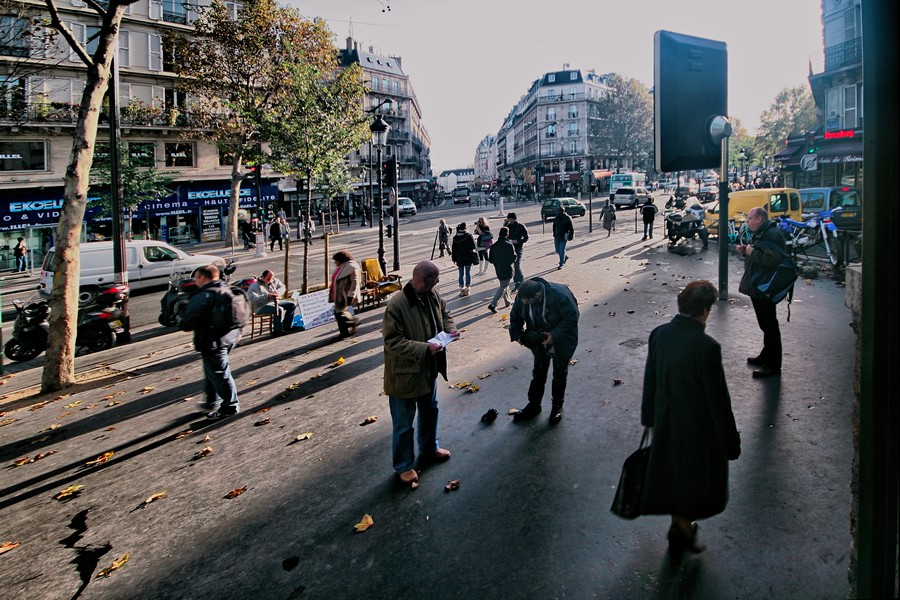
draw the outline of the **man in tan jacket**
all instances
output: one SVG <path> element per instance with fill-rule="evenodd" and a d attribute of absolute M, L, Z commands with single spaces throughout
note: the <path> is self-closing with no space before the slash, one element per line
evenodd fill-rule
<path fill-rule="evenodd" d="M 439 268 L 434 262 L 422 261 L 415 266 L 411 281 L 389 301 L 385 313 L 382 330 L 384 342 L 384 389 L 389 398 L 393 427 L 393 466 L 401 483 L 410 484 L 419 480 L 414 465 L 415 461 L 413 421 L 418 408 L 418 439 L 420 456 L 419 463 L 447 461 L 450 457 L 450 451 L 439 447 L 437 436 L 438 413 L 436 380 L 439 373 L 447 380 L 447 360 L 444 345 L 431 340 L 441 332 L 448 334 L 451 340 L 457 339 L 459 334 L 444 302 L 433 288 L 439 281 Z"/>

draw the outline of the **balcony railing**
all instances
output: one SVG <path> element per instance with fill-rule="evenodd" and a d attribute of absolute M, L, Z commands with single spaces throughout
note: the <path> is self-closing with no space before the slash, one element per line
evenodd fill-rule
<path fill-rule="evenodd" d="M 78 120 L 79 105 L 60 102 L 35 102 L 37 103 L 15 104 L 0 108 L 0 122 L 13 123 L 20 125 L 74 125 Z M 164 109 L 138 103 L 123 107 L 120 112 L 120 124 L 124 127 L 179 127 L 196 128 L 202 126 L 194 114 L 176 108 Z M 108 123 L 109 119 L 106 109 L 102 109 L 100 115 L 100 124 Z M 215 124 L 211 125 L 207 124 L 207 127 L 215 128 Z"/>
<path fill-rule="evenodd" d="M 167 22 L 180 24 L 187 25 L 187 20 L 186 13 L 182 10 L 175 11 L 171 10 L 163 9 L 163 20 Z"/>
<path fill-rule="evenodd" d="M 858 37 L 841 44 L 825 48 L 825 71 L 836 70 L 848 66 L 859 64 L 862 62 L 862 38 Z"/>

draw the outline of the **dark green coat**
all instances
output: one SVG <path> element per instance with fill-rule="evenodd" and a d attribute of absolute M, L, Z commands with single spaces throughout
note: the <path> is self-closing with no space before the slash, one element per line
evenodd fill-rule
<path fill-rule="evenodd" d="M 509 328 L 510 340 L 515 343 L 526 329 L 535 329 L 531 311 L 540 311 L 545 325 L 538 330 L 551 332 L 553 339 L 553 346 L 557 355 L 568 360 L 575 352 L 578 342 L 578 323 L 580 314 L 575 296 L 567 286 L 549 282 L 541 278 L 530 279 L 542 284 L 544 292 L 543 301 L 527 306 L 521 302 L 521 297 L 517 296 L 510 313 L 509 320 L 510 324 Z"/>
<path fill-rule="evenodd" d="M 735 460 L 740 454 L 740 437 L 736 427 L 724 374 L 720 345 L 704 332 L 704 326 L 694 318 L 677 314 L 670 323 L 659 326 L 650 335 L 648 356 L 645 370 L 641 416 L 642 425 L 653 427 L 652 443 L 643 504 L 643 514 L 675 515 L 691 519 L 706 518 L 723 512 L 728 500 L 728 460 Z"/>

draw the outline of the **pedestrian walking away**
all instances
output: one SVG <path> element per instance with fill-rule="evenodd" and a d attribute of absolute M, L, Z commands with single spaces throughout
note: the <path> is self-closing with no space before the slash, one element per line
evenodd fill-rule
<path fill-rule="evenodd" d="M 359 303 L 360 295 L 360 267 L 348 251 L 342 250 L 335 253 L 333 257 L 336 269 L 332 277 L 330 291 L 330 299 L 334 304 L 333 309 L 341 338 L 355 334 L 358 324 L 358 318 L 353 315 L 353 306 Z"/>
<path fill-rule="evenodd" d="M 307 216 L 307 217 L 303 224 L 304 237 L 308 246 L 313 244 L 312 237 L 316 229 L 316 228 L 311 216 Z"/>
<path fill-rule="evenodd" d="M 555 250 L 559 258 L 557 270 L 561 270 L 568 259 L 566 252 L 567 243 L 574 238 L 574 230 L 572 218 L 566 213 L 564 207 L 559 206 L 553 224 L 553 237 Z"/>
<path fill-rule="evenodd" d="M 650 335 L 644 376 L 640 423 L 653 431 L 642 503 L 642 515 L 671 515 L 668 537 L 670 553 L 701 552 L 706 548 L 697 541 L 698 527 L 695 520 L 709 518 L 724 511 L 728 498 L 728 461 L 737 459 L 741 452 L 740 436 L 737 430 L 723 368 L 721 348 L 718 342 L 704 332 L 706 322 L 718 297 L 715 287 L 706 280 L 692 281 L 677 295 L 678 313 L 669 323 L 656 327 Z"/>
<path fill-rule="evenodd" d="M 474 231 L 474 235 L 478 247 L 479 259 L 479 270 L 477 274 L 480 275 L 488 272 L 489 268 L 489 260 L 488 251 L 493 243 L 494 236 L 487 221 L 484 217 L 480 217 L 476 222 Z"/>
<path fill-rule="evenodd" d="M 579 311 L 575 297 L 567 286 L 549 282 L 540 278 L 533 278 L 522 283 L 510 314 L 509 339 L 531 349 L 534 358 L 532 376 L 528 392 L 526 406 L 514 414 L 514 422 L 531 419 L 541 412 L 541 404 L 551 362 L 553 367 L 551 387 L 551 397 L 552 403 L 549 422 L 552 426 L 561 422 L 569 363 L 577 347 Z"/>
<path fill-rule="evenodd" d="M 508 227 L 501 227 L 498 232 L 498 237 L 489 250 L 489 259 L 494 268 L 499 285 L 487 309 L 496 314 L 496 308 L 502 296 L 506 307 L 510 307 L 511 302 L 509 286 L 513 276 L 513 266 L 516 256 L 515 250 L 508 238 Z"/>
<path fill-rule="evenodd" d="M 643 236 L 642 241 L 652 237 L 653 231 L 653 226 L 658 210 L 652 197 L 648 197 L 641 209 L 640 208 L 643 221 Z"/>
<path fill-rule="evenodd" d="M 241 219 L 240 228 L 245 250 L 256 249 L 253 226 L 249 218 Z"/>
<path fill-rule="evenodd" d="M 14 248 L 14 255 L 16 263 L 16 268 L 17 272 L 24 272 L 26 269 L 26 252 L 27 248 L 23 237 L 18 237 L 17 242 Z"/>
<path fill-rule="evenodd" d="M 418 410 L 418 424 L 419 468 L 430 462 L 447 461 L 451 453 L 439 446 L 438 431 L 437 374 L 447 380 L 447 355 L 444 345 L 431 340 L 441 332 L 448 334 L 451 340 L 458 339 L 459 334 L 443 300 L 434 289 L 439 280 L 439 268 L 434 262 L 422 261 L 414 267 L 411 281 L 405 285 L 401 292 L 391 298 L 385 311 L 382 328 L 384 347 L 384 389 L 388 396 L 392 420 L 392 457 L 394 471 L 401 482 L 410 484 L 419 480 L 415 462 L 413 421 Z"/>
<path fill-rule="evenodd" d="M 276 336 L 292 331 L 292 325 L 297 305 L 292 301 L 283 299 L 286 289 L 285 284 L 276 278 L 271 270 L 264 270 L 259 278 L 249 287 L 248 294 L 254 313 L 260 315 L 273 314 L 273 331 Z"/>
<path fill-rule="evenodd" d="M 750 296 L 759 327 L 763 333 L 763 349 L 758 355 L 746 358 L 748 364 L 759 368 L 753 371 L 753 377 L 762 378 L 780 375 L 782 366 L 782 342 L 778 320 L 776 303 L 752 289 L 750 282 L 758 270 L 770 271 L 775 269 L 787 253 L 785 239 L 779 228 L 768 217 L 768 212 L 763 208 L 757 207 L 750 210 L 745 221 L 752 234 L 749 245 L 736 245 L 737 252 L 744 256 L 745 272 L 740 283 L 739 291 Z"/>
<path fill-rule="evenodd" d="M 270 251 L 274 251 L 275 242 L 277 242 L 279 246 L 279 250 L 283 250 L 282 227 L 278 220 L 274 219 L 269 226 L 269 231 Z"/>
<path fill-rule="evenodd" d="M 451 253 L 452 261 L 457 265 L 459 274 L 458 280 L 460 296 L 468 296 L 471 284 L 471 266 L 478 263 L 478 252 L 474 238 L 467 230 L 467 225 L 463 222 L 457 226 L 456 233 L 452 240 L 452 249 Z"/>
<path fill-rule="evenodd" d="M 607 199 L 605 204 L 601 210 L 599 218 L 602 224 L 602 227 L 608 231 L 607 237 L 611 236 L 611 231 L 615 228 L 616 214 L 616 210 L 614 205 L 611 200 Z"/>
<path fill-rule="evenodd" d="M 230 370 L 228 354 L 238 342 L 241 336 L 241 328 L 223 329 L 213 322 L 213 314 L 221 294 L 232 294 L 227 284 L 219 279 L 219 270 L 214 264 L 196 269 L 194 279 L 198 291 L 193 295 L 180 320 L 180 328 L 185 331 L 193 331 L 193 341 L 195 349 L 200 352 L 205 379 L 205 391 L 207 418 L 216 419 L 233 415 L 239 412 L 239 401 L 236 386 Z"/>
<path fill-rule="evenodd" d="M 438 237 L 440 252 L 439 257 L 444 257 L 445 252 L 450 253 L 451 251 L 449 241 L 450 243 L 450 235 L 452 232 L 452 228 L 446 223 L 445 219 L 440 219 L 438 230 Z"/>
<path fill-rule="evenodd" d="M 524 252 L 524 246 L 529 238 L 527 228 L 522 224 L 518 222 L 516 213 L 510 212 L 507 216 L 506 221 L 504 225 L 509 229 L 509 240 L 512 244 L 516 252 L 516 259 L 514 263 L 513 291 L 516 291 L 524 280 L 524 276 L 521 267 L 521 262 Z"/>

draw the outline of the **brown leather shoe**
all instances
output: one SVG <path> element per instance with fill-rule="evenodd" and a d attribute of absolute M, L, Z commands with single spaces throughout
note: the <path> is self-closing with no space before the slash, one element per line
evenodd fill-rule
<path fill-rule="evenodd" d="M 414 483 L 418 481 L 418 475 L 415 469 L 411 469 L 404 472 L 398 474 L 398 479 L 403 483 L 408 485 Z"/>
<path fill-rule="evenodd" d="M 442 462 L 446 461 L 450 459 L 451 455 L 450 451 L 442 448 L 438 448 L 435 452 L 428 457 L 429 460 L 433 462 Z"/>

